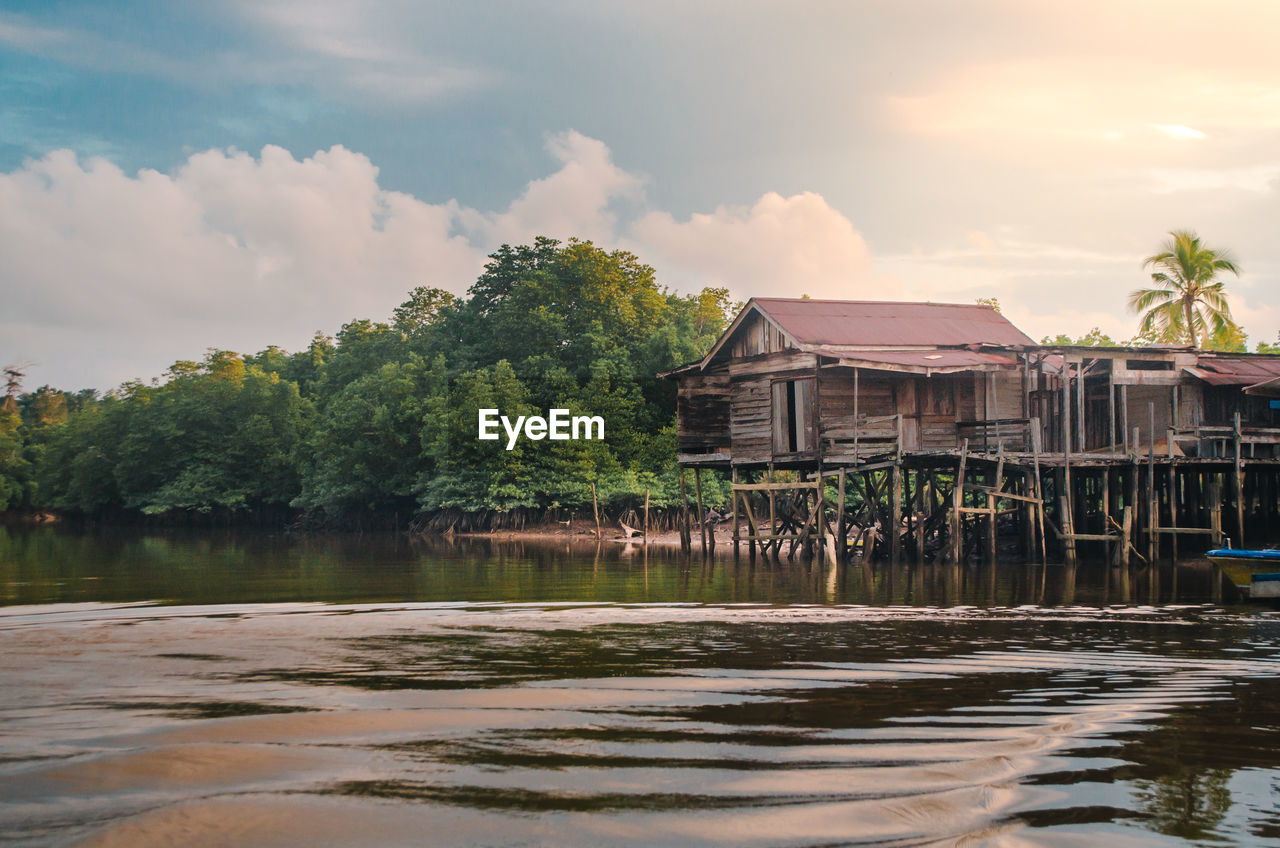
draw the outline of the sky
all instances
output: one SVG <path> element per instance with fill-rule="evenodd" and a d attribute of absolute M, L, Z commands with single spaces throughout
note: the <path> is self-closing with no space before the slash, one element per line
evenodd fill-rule
<path fill-rule="evenodd" d="M 199 359 L 209 347 L 252 353 L 274 343 L 291 351 L 357 317 L 385 320 L 418 284 L 465 292 L 494 248 L 544 235 L 630 250 L 657 270 L 659 281 L 678 293 L 724 285 L 735 295 L 957 301 L 996 296 L 1008 318 L 1034 337 L 1100 329 L 1122 340 L 1137 330 L 1126 295 L 1149 282 L 1141 264 L 1174 229 L 1195 229 L 1210 247 L 1231 250 L 1243 273 L 1229 282 L 1233 313 L 1254 341 L 1275 341 L 1280 324 L 1280 64 L 1280 3 L 973 0 L 538 2 L 433 3 L 414 0 L 235 0 L 205 4 L 0 1 L 0 363 L 25 366 L 28 387 L 99 388 L 160 377 L 174 360 Z"/>

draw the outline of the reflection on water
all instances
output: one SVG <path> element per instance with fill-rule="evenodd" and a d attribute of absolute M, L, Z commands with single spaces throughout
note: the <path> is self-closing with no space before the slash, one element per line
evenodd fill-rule
<path fill-rule="evenodd" d="M 1104 567 L 821 568 L 799 563 L 704 562 L 616 547 L 413 543 L 394 539 L 293 540 L 268 536 L 107 536 L 43 531 L 0 534 L 0 841 L 36 845 L 367 844 L 390 845 L 1057 845 L 1280 844 L 1280 616 L 1268 609 L 1214 605 L 1209 571 L 1194 565 L 1156 571 L 1123 577 Z"/>
<path fill-rule="evenodd" d="M 86 840 L 98 845 L 364 843 L 670 845 L 955 844 L 1156 844 L 1160 841 L 1280 842 L 1276 753 L 1280 719 L 1280 622 L 1269 615 L 1243 617 L 1208 608 L 1095 610 L 457 604 L 341 605 L 280 604 L 227 607 L 11 607 L 1 613 L 0 831 L 29 844 Z"/>
<path fill-rule="evenodd" d="M 778 562 L 725 555 L 713 560 L 683 557 L 676 549 L 578 540 L 572 542 L 415 539 L 399 535 L 316 537 L 241 532 L 195 533 L 81 532 L 54 527 L 14 529 L 0 526 L 0 605 L 72 602 L 234 603 L 292 601 L 359 602 L 406 601 L 555 601 L 644 602 L 965 605 L 1052 605 L 1216 601 L 1214 573 L 1206 561 L 1133 569 L 1131 574 L 1095 563 L 1069 570 L 1060 565 L 922 565 L 829 567 L 799 560 Z"/>

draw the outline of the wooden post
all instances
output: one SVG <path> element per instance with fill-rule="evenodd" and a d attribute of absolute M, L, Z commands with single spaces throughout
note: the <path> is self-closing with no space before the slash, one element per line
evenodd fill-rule
<path fill-rule="evenodd" d="M 890 501 L 891 506 L 890 533 L 890 559 L 892 564 L 900 563 L 901 553 L 901 538 L 900 533 L 902 502 L 902 471 L 900 462 L 895 462 L 891 469 L 891 484 Z"/>
<path fill-rule="evenodd" d="M 682 518 L 680 530 L 681 546 L 683 552 L 688 553 L 691 551 L 691 534 L 689 520 L 689 509 L 687 495 L 685 475 L 685 469 L 681 466 L 679 478 L 680 495 L 682 504 Z"/>
<path fill-rule="evenodd" d="M 599 512 L 596 485 L 594 479 L 591 484 L 593 500 L 593 511 L 595 520 L 597 541 L 600 541 L 602 535 Z"/>
<path fill-rule="evenodd" d="M 1037 519 L 1037 530 L 1040 560 L 1041 564 L 1046 564 L 1047 558 L 1045 533 L 1043 484 L 1041 476 L 1040 460 L 1041 444 L 1041 423 L 1039 418 L 1032 418 L 1032 441 L 1034 484 L 1033 494 L 1038 500 L 1036 505 Z"/>
<path fill-rule="evenodd" d="M 915 510 L 915 495 L 911 483 L 911 470 L 907 469 L 904 475 L 906 514 L 906 537 L 910 540 L 911 546 L 908 552 L 913 562 L 917 562 L 916 553 L 916 541 L 914 536 Z"/>
<path fill-rule="evenodd" d="M 995 563 L 997 554 L 996 549 L 996 541 L 997 525 L 996 516 L 997 500 L 995 494 L 987 493 L 987 510 L 986 522 L 987 528 L 985 550 L 987 563 Z"/>
<path fill-rule="evenodd" d="M 854 461 L 857 462 L 858 457 L 859 421 L 858 423 L 859 410 L 858 406 L 859 402 L 859 368 L 853 368 L 853 414 L 854 428 L 853 447 Z"/>
<path fill-rule="evenodd" d="M 837 527 L 836 527 L 838 547 L 837 552 L 837 563 L 847 557 L 847 531 L 845 526 L 846 468 L 840 467 L 838 475 Z"/>
<path fill-rule="evenodd" d="M 1085 372 L 1083 356 L 1076 374 L 1076 383 L 1077 405 L 1076 413 L 1078 438 L 1076 446 L 1081 453 L 1087 450 L 1086 433 L 1085 396 Z"/>
<path fill-rule="evenodd" d="M 1030 501 L 1022 501 L 1019 510 L 1020 534 L 1022 538 L 1022 553 L 1027 563 L 1034 561 L 1036 544 L 1035 539 L 1035 505 Z M 1034 488 L 1030 471 L 1025 469 L 1021 472 L 1020 493 L 1027 498 L 1034 498 Z"/>
<path fill-rule="evenodd" d="M 1148 563 L 1154 567 L 1159 546 L 1157 530 L 1159 526 L 1158 504 L 1155 479 L 1154 448 L 1154 402 L 1150 402 L 1149 407 L 1149 449 L 1147 482 L 1149 503 L 1148 520 Z M 1150 572 L 1154 575 L 1154 569 Z"/>
<path fill-rule="evenodd" d="M 987 515 L 987 531 L 988 539 L 986 549 L 988 562 L 995 563 L 997 556 L 997 517 L 998 499 L 994 493 L 989 492 L 987 498 L 987 507 L 989 511 Z M 1004 457 L 1003 444 L 998 443 L 998 460 L 991 487 L 996 492 L 1003 491 L 1003 482 L 1005 461 Z"/>
<path fill-rule="evenodd" d="M 1117 448 L 1116 427 L 1116 415 L 1114 370 L 1109 367 L 1108 374 L 1108 433 L 1111 453 L 1115 453 Z M 1109 364 L 1113 364 L 1112 360 Z"/>
<path fill-rule="evenodd" d="M 1128 420 L 1127 393 L 1127 385 L 1120 385 L 1120 391 L 1121 427 L 1124 440 L 1124 452 L 1128 455 L 1130 451 Z M 1134 450 L 1136 450 L 1136 439 L 1135 441 Z"/>
<path fill-rule="evenodd" d="M 964 483 L 966 472 L 968 440 L 964 438 L 952 495 L 952 508 L 950 517 L 951 549 L 951 562 L 958 565 L 963 557 L 963 515 L 961 511 L 964 503 Z"/>
<path fill-rule="evenodd" d="M 1133 522 L 1133 509 L 1131 505 L 1126 504 L 1122 510 L 1119 559 L 1119 564 L 1127 575 L 1130 565 L 1131 538 Z"/>
<path fill-rule="evenodd" d="M 776 501 L 774 489 L 768 489 L 769 515 L 769 527 L 766 535 L 774 537 L 776 526 Z M 781 541 L 776 539 L 763 540 L 761 550 L 762 554 L 770 548 L 776 560 Z M 776 482 L 773 463 L 770 463 L 768 477 L 770 483 Z"/>
<path fill-rule="evenodd" d="M 1178 500 L 1177 471 L 1175 466 L 1174 447 L 1174 428 L 1169 428 L 1167 432 L 1167 451 L 1169 462 L 1168 478 L 1169 482 L 1170 526 L 1176 532 L 1170 533 L 1171 551 L 1171 562 L 1176 564 L 1178 557 L 1178 535 L 1176 531 L 1179 526 L 1178 515 Z"/>
<path fill-rule="evenodd" d="M 1244 500 L 1243 489 L 1244 475 L 1241 451 L 1242 441 L 1241 414 L 1236 411 L 1233 422 L 1233 441 L 1234 445 L 1233 460 L 1233 493 L 1235 498 L 1236 530 L 1237 538 L 1234 547 L 1245 548 L 1244 531 Z"/>
<path fill-rule="evenodd" d="M 701 551 L 705 557 L 708 552 L 706 515 L 704 510 L 700 478 L 700 467 L 695 467 L 695 491 L 698 522 L 700 530 Z"/>
<path fill-rule="evenodd" d="M 740 553 L 740 533 L 739 510 L 739 494 L 736 490 L 736 486 L 739 481 L 739 472 L 737 466 L 731 466 L 731 501 L 733 513 L 732 516 L 732 529 L 734 553 L 736 559 Z"/>
<path fill-rule="evenodd" d="M 820 469 L 816 477 L 817 486 L 815 502 L 816 515 L 815 519 L 817 535 L 818 561 L 822 563 L 826 548 L 825 518 L 824 514 L 825 504 L 825 489 L 823 475 Z"/>
<path fill-rule="evenodd" d="M 644 544 L 647 545 L 650 525 L 649 518 L 650 494 L 650 490 L 647 486 L 646 490 L 644 506 L 644 523 L 643 536 Z M 736 503 L 735 505 L 735 525 L 736 523 Z"/>
<path fill-rule="evenodd" d="M 1064 355 L 1062 378 L 1060 427 L 1062 444 L 1061 449 L 1064 456 L 1069 455 L 1071 451 L 1071 405 L 1069 367 Z"/>
<path fill-rule="evenodd" d="M 1207 488 L 1207 502 L 1210 526 L 1212 533 L 1211 537 L 1215 545 L 1220 545 L 1222 541 L 1222 519 L 1221 496 L 1221 486 L 1217 473 L 1211 473 Z"/>

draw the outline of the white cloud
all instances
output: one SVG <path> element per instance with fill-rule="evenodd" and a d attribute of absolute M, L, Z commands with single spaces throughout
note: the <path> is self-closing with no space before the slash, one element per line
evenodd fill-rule
<path fill-rule="evenodd" d="M 625 246 L 659 269 L 660 279 L 687 289 L 707 284 L 727 285 L 739 296 L 767 294 L 887 298 L 897 293 L 891 282 L 873 283 L 868 248 L 852 223 L 817 194 L 765 195 L 749 208 L 724 207 L 680 222 L 665 212 L 644 209 L 644 178 L 617 167 L 604 143 L 572 131 L 549 137 L 546 148 L 559 167 L 531 183 L 504 210 L 480 211 L 450 201 L 434 205 L 379 186 L 378 169 L 367 157 L 338 146 L 299 160 L 281 147 L 267 146 L 256 156 L 231 149 L 195 153 L 170 174 L 147 169 L 131 175 L 104 159 L 79 160 L 71 151 L 57 151 L 0 177 L 0 293 L 7 308 L 0 324 L 2 358 L 35 360 L 31 380 L 68 387 L 108 387 L 126 379 L 157 376 L 175 359 L 198 357 L 207 345 L 252 352 L 272 343 L 298 350 L 317 329 L 333 333 L 342 322 L 359 317 L 385 318 L 413 286 L 428 284 L 463 292 L 478 275 L 487 254 L 503 242 L 524 244 L 537 235 L 590 238 L 605 247 Z"/>
<path fill-rule="evenodd" d="M 210 151 L 194 155 L 171 175 L 145 170 L 131 176 L 102 159 L 79 162 L 70 151 L 58 151 L 0 178 L 0 251 L 7 259 L 0 276 L 8 318 L 5 354 L 37 360 L 44 375 L 33 378 L 67 386 L 108 385 L 130 377 L 156 375 L 173 359 L 197 356 L 206 345 L 253 351 L 273 342 L 297 348 L 317 329 L 333 331 L 340 322 L 359 316 L 384 317 L 415 284 L 464 285 L 481 267 L 484 253 L 452 232 L 457 204 L 433 205 L 378 187 L 376 169 L 364 156 L 336 147 L 300 161 L 281 149 L 267 146 L 257 158 L 238 152 Z M 137 351 L 125 371 L 119 370 L 122 351 Z"/>
<path fill-rule="evenodd" d="M 728 286 L 735 295 L 743 298 L 757 295 L 889 299 L 898 293 L 893 279 L 875 279 L 871 271 L 870 254 L 864 239 L 845 216 L 831 207 L 821 195 L 809 191 L 786 198 L 770 191 L 750 207 L 720 206 L 711 214 L 696 214 L 681 222 L 666 212 L 650 212 L 632 226 L 629 235 L 635 251 L 664 272 L 693 286 L 709 285 Z"/>
<path fill-rule="evenodd" d="M 560 169 L 546 178 L 532 181 L 507 210 L 497 213 L 467 212 L 463 217 L 464 224 L 474 237 L 487 244 L 528 242 L 540 234 L 563 239 L 576 237 L 606 244 L 615 241 L 619 223 L 618 205 L 643 202 L 643 179 L 620 168 L 614 163 L 608 147 L 602 142 L 572 130 L 549 137 L 547 150 L 560 164 Z"/>

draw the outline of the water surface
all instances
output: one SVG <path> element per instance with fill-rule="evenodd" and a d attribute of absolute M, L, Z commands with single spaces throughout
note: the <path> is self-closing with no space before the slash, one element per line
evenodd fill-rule
<path fill-rule="evenodd" d="M 1280 844 L 1280 618 L 1269 609 L 1215 604 L 1209 571 L 1196 564 L 1123 578 L 1110 569 L 1024 566 L 876 569 L 700 560 L 609 547 L 430 545 L 391 539 L 293 540 L 279 536 L 70 534 L 0 532 L 0 838 L 19 844 L 843 845 L 847 844 L 1142 845 Z"/>

